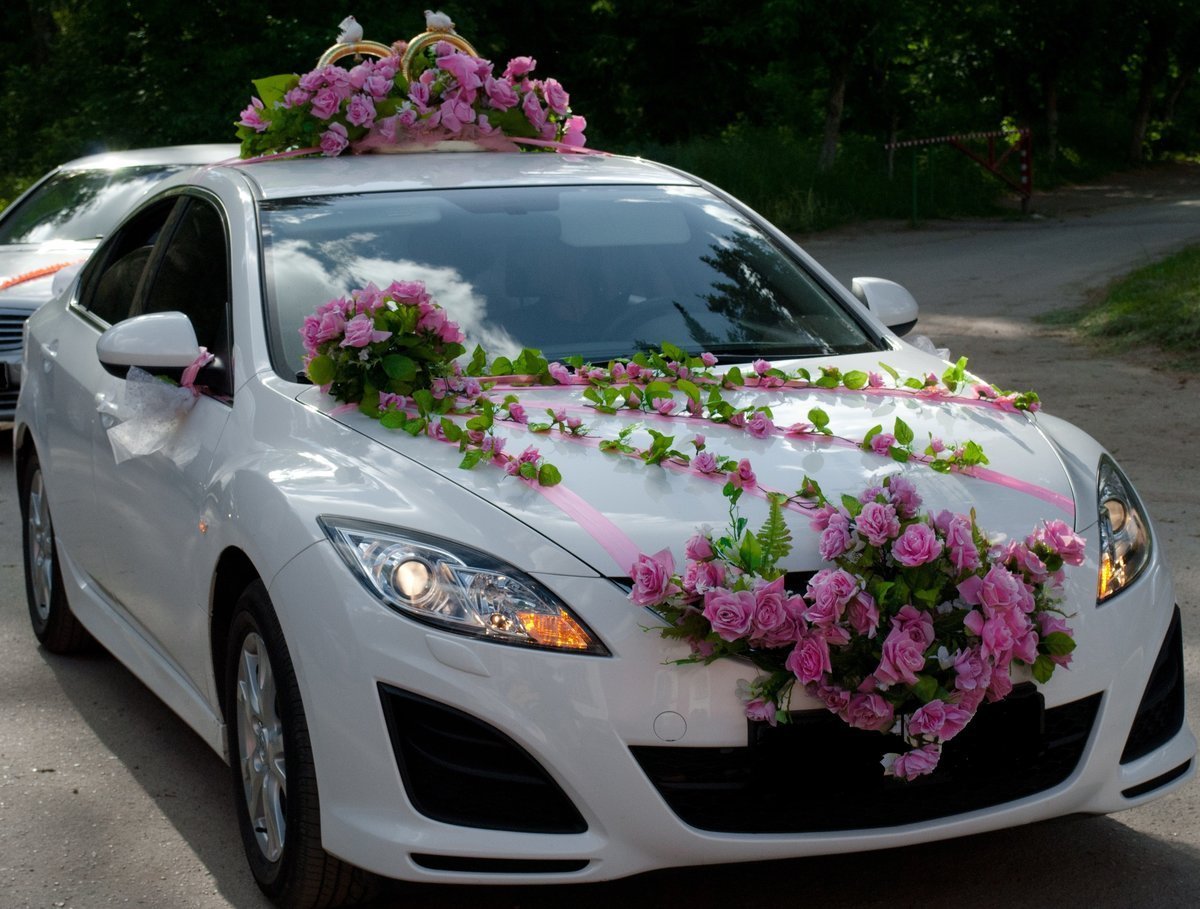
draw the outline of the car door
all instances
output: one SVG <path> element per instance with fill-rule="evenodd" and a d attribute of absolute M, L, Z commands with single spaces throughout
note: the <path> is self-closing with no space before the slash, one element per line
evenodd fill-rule
<path fill-rule="evenodd" d="M 119 461 L 106 431 L 118 420 L 140 419 L 128 410 L 126 394 L 130 380 L 105 374 L 99 379 L 97 402 L 98 431 L 93 438 L 93 472 L 97 511 L 104 516 L 104 588 L 162 653 L 202 690 L 208 660 L 207 649 L 194 644 L 205 639 L 208 611 L 208 563 L 202 555 L 204 526 L 200 516 L 209 488 L 213 454 L 231 412 L 232 384 L 229 302 L 229 247 L 225 220 L 217 203 L 205 196 L 184 196 L 170 216 L 151 253 L 130 317 L 155 312 L 181 311 L 190 318 L 199 343 L 216 356 L 212 364 L 201 372 L 197 384 L 207 388 L 174 426 L 166 447 Z"/>

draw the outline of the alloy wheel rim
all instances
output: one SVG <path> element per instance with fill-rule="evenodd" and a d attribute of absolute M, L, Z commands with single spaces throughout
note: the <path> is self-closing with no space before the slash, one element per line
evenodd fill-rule
<path fill-rule="evenodd" d="M 40 622 L 44 623 L 49 620 L 53 588 L 53 533 L 48 505 L 45 495 L 41 470 L 36 470 L 31 478 L 28 503 L 27 530 L 27 554 L 34 609 Z"/>
<path fill-rule="evenodd" d="M 239 658 L 237 686 L 237 723 L 240 766 L 245 799 L 252 830 L 263 856 L 270 862 L 278 861 L 283 851 L 286 834 L 286 773 L 283 726 L 278 710 L 276 683 L 264 640 L 252 631 L 243 641 Z"/>

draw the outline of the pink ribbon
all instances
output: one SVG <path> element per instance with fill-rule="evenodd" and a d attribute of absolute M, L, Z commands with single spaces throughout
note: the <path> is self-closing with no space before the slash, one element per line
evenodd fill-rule
<path fill-rule="evenodd" d="M 191 390 L 194 395 L 199 396 L 201 392 L 195 385 L 199 370 L 210 363 L 215 359 L 214 355 L 208 352 L 205 347 L 199 347 L 200 353 L 190 365 L 185 368 L 181 376 L 180 385 Z"/>

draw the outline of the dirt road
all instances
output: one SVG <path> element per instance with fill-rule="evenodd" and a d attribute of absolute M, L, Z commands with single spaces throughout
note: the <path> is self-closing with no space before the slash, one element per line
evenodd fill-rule
<path fill-rule="evenodd" d="M 820 236 L 804 244 L 840 278 L 867 273 L 899 280 L 913 290 L 924 309 L 918 331 L 970 358 L 973 369 L 1006 387 L 1038 389 L 1050 411 L 1084 426 L 1120 458 L 1150 506 L 1170 557 L 1184 614 L 1191 727 L 1200 731 L 1200 462 L 1195 439 L 1200 422 L 1200 378 L 1157 371 L 1146 356 L 1102 357 L 1028 321 L 1034 313 L 1076 304 L 1108 279 L 1190 242 L 1200 242 L 1200 177 L 1194 168 L 1169 186 L 1126 181 L 1038 201 L 1045 217 L 1034 221 L 929 225 L 915 232 L 891 224 Z M 36 649 L 25 611 L 11 454 L 0 455 L 0 907 L 136 905 L 206 909 L 265 906 L 245 870 L 228 796 L 226 768 L 192 733 L 111 658 L 60 659 Z M 1200 784 L 1172 797 L 1110 818 L 1072 818 L 958 841 L 880 853 L 729 868 L 680 870 L 579 889 L 414 888 L 395 905 L 454 907 L 606 907 L 612 905 L 888 907 L 943 904 L 1000 907 L 1047 901 L 1061 907 L 1192 906 L 1200 889 Z"/>

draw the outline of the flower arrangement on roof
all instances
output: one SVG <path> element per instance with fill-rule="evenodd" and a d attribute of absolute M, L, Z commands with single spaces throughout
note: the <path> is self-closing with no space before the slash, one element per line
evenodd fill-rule
<path fill-rule="evenodd" d="M 494 150 L 539 149 L 570 151 L 585 147 L 586 119 L 571 112 L 568 93 L 555 78 L 534 78 L 536 60 L 527 56 L 514 57 L 498 75 L 492 62 L 479 57 L 472 46 L 454 31 L 453 23 L 441 13 L 428 13 L 426 32 L 390 46 L 361 40 L 361 28 L 348 17 L 338 43 L 326 51 L 314 69 L 302 75 L 289 74 L 254 80 L 258 94 L 242 112 L 237 124 L 242 158 L 294 153 L 320 153 L 328 156 L 377 150 L 428 145 L 448 140 L 463 140 Z M 347 70 L 336 62 L 351 55 L 360 62 Z"/>

